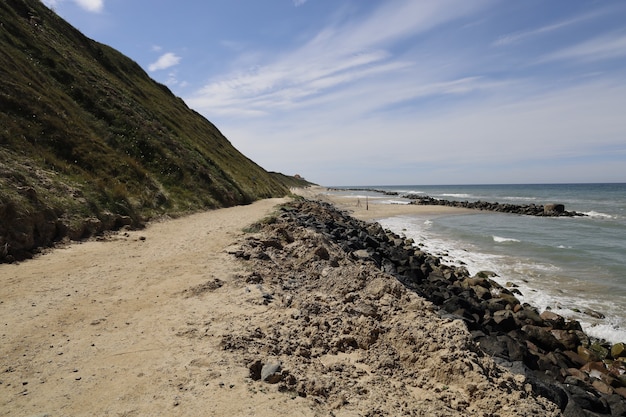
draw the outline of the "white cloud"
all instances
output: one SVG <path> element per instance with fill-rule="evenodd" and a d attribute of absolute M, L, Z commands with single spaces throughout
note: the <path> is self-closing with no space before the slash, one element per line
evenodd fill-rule
<path fill-rule="evenodd" d="M 394 42 L 425 31 L 436 25 L 470 14 L 485 5 L 486 1 L 465 2 L 459 3 L 455 1 L 421 2 L 407 0 L 403 2 L 385 3 L 365 20 L 356 22 L 350 21 L 326 27 L 319 31 L 317 35 L 300 47 L 283 55 L 277 55 L 270 61 L 254 66 L 249 71 L 233 73 L 216 79 L 187 99 L 193 107 L 210 114 L 268 114 L 272 111 L 304 106 L 316 101 L 319 94 L 330 94 L 337 89 L 348 87 L 356 82 L 375 77 L 392 77 L 399 72 L 416 64 L 394 56 L 388 49 Z M 268 53 L 257 56 L 267 57 Z"/>
<path fill-rule="evenodd" d="M 578 44 L 547 55 L 541 59 L 541 62 L 571 59 L 585 61 L 593 61 L 616 58 L 626 57 L 626 34 L 616 33 L 606 34 Z"/>
<path fill-rule="evenodd" d="M 438 45 L 430 35 L 445 25 L 451 34 L 454 19 L 474 19 L 487 3 L 469 2 L 420 2 L 412 0 L 384 4 L 363 20 L 348 20 L 323 27 L 311 38 L 294 49 L 273 53 L 269 50 L 241 51 L 239 70 L 218 76 L 186 99 L 187 103 L 211 119 L 238 148 L 266 169 L 302 174 L 310 180 L 324 184 L 436 183 L 465 181 L 484 182 L 555 181 L 584 181 L 585 169 L 569 170 L 580 175 L 576 179 L 561 171 L 558 178 L 549 176 L 559 162 L 588 167 L 601 178 L 601 164 L 592 165 L 584 159 L 626 153 L 622 135 L 626 130 L 620 110 L 626 107 L 626 91 L 623 76 L 600 72 L 583 77 L 577 73 L 561 73 L 557 82 L 549 71 L 545 75 L 525 72 L 508 65 L 508 48 L 495 49 L 469 38 Z M 621 35 L 600 37 L 553 54 L 550 60 L 612 56 L 626 50 Z M 503 40 L 502 45 L 549 33 L 576 22 L 572 19 L 519 35 L 518 39 Z"/>
<path fill-rule="evenodd" d="M 90 12 L 101 12 L 104 8 L 104 0 L 74 0 L 80 7 Z"/>
<path fill-rule="evenodd" d="M 512 33 L 500 37 L 492 44 L 495 46 L 504 46 L 521 42 L 527 39 L 550 33 L 585 21 L 590 20 L 603 15 L 607 13 L 609 9 L 605 9 L 582 15 L 534 29 Z"/>
<path fill-rule="evenodd" d="M 169 52 L 160 56 L 157 61 L 149 65 L 148 69 L 152 72 L 169 68 L 178 65 L 181 59 L 182 58 L 173 53 Z"/>
<path fill-rule="evenodd" d="M 104 0 L 73 0 L 77 5 L 87 11 L 97 13 L 104 11 Z M 60 5 L 63 2 L 68 0 L 42 0 L 43 3 L 48 7 L 53 9 Z"/>
<path fill-rule="evenodd" d="M 303 5 L 308 1 L 306 0 L 293 0 L 293 3 L 295 7 L 298 7 Z"/>

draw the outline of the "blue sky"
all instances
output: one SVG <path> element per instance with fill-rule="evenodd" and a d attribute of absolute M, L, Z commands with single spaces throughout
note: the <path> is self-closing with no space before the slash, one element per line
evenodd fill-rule
<path fill-rule="evenodd" d="M 300 175 L 322 185 L 447 184 L 496 183 L 626 182 L 626 1 L 563 0 L 344 0 L 218 0 L 196 1 L 150 0 L 43 0 L 46 4 L 89 37 L 114 47 L 138 62 L 147 72 L 215 124 L 238 149 L 267 170 Z"/>

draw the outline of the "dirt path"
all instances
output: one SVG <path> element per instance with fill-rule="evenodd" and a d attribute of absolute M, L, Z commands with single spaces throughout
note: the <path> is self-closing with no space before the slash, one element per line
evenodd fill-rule
<path fill-rule="evenodd" d="M 252 410 L 264 410 L 274 415 L 286 400 L 293 415 L 310 415 L 305 402 L 298 410 L 298 401 L 262 392 L 252 395 L 243 382 L 249 371 L 241 364 L 235 362 L 218 345 L 222 335 L 228 334 L 236 323 L 247 320 L 265 307 L 250 305 L 240 287 L 233 292 L 228 286 L 242 266 L 223 250 L 240 237 L 245 226 L 265 216 L 282 200 L 272 199 L 245 206 L 213 211 L 151 225 L 147 229 L 116 236 L 109 241 L 74 244 L 27 262 L 0 267 L 0 415 L 124 415 L 261 415 Z"/>
<path fill-rule="evenodd" d="M 339 417 L 397 415 L 425 416 L 558 415 L 554 405 L 533 397 L 524 380 L 496 367 L 492 359 L 476 353 L 470 345 L 470 335 L 460 320 L 441 319 L 427 301 L 408 291 L 397 280 L 369 263 L 348 256 L 340 247 L 312 229 L 282 222 L 280 215 L 257 234 L 245 234 L 243 228 L 270 215 L 283 199 L 271 199 L 244 206 L 207 212 L 150 225 L 146 230 L 118 234 L 109 239 L 70 245 L 18 265 L 0 265 L 0 416 L 334 416 Z M 269 380 L 253 365 L 282 365 L 277 382 Z"/>

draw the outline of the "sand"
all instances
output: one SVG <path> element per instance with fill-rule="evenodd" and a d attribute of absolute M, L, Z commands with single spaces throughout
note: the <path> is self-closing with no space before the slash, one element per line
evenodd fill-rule
<path fill-rule="evenodd" d="M 430 205 L 400 204 L 393 204 L 388 202 L 394 200 L 393 196 L 386 197 L 381 194 L 381 198 L 371 198 L 367 201 L 363 198 L 357 198 L 349 196 L 344 196 L 329 192 L 327 188 L 319 186 L 314 186 L 307 188 L 300 188 L 291 190 L 296 194 L 306 198 L 330 202 L 337 207 L 349 213 L 354 217 L 363 220 L 370 221 L 374 221 L 389 217 L 406 215 L 430 217 L 436 216 L 453 214 L 476 213 L 476 210 L 454 207 Z"/>
<path fill-rule="evenodd" d="M 356 397 L 337 399 L 322 395 L 301 396 L 279 390 L 279 385 L 250 379 L 250 329 L 278 329 L 294 312 L 286 301 L 306 296 L 299 293 L 288 294 L 277 284 L 267 283 L 265 291 L 281 294 L 283 302 L 264 303 L 265 296 L 249 279 L 256 266 L 232 255 L 252 235 L 243 228 L 271 214 L 284 199 L 268 199 L 246 206 L 217 210 L 150 224 L 145 230 L 123 232 L 104 239 L 72 244 L 18 264 L 0 266 L 0 416 L 87 415 L 134 416 L 162 415 L 179 416 L 211 415 L 220 416 L 333 416 L 375 415 L 362 408 L 377 400 L 377 415 L 394 415 L 397 405 L 380 400 L 393 395 L 388 389 L 402 390 L 409 381 L 391 379 L 378 390 L 370 374 L 377 371 L 368 369 L 354 373 L 355 380 L 363 377 L 368 389 L 362 407 Z M 485 380 L 490 392 L 480 396 L 485 405 L 509 397 L 499 415 L 556 415 L 553 405 L 531 397 L 523 382 L 489 363 L 485 370 L 476 370 L 471 380 Z M 473 412 L 461 412 L 464 380 L 452 381 L 446 385 L 431 383 L 399 395 L 412 415 L 488 415 L 480 411 L 481 402 L 470 402 Z M 439 327 L 469 340 L 457 321 L 438 326 L 431 310 L 406 315 L 394 314 L 392 328 L 414 327 L 409 321 L 427 315 L 430 324 L 418 327 L 437 333 Z M 326 356 L 307 366 L 294 364 L 291 373 L 309 382 L 325 373 L 323 361 L 354 363 L 354 357 Z M 424 375 L 439 375 L 436 357 L 423 359 Z M 395 206 L 369 210 L 372 218 L 408 207 Z M 425 302 L 413 294 L 405 295 L 406 305 L 425 306 Z M 439 409 L 446 396 L 459 407 Z M 446 341 L 446 332 L 432 335 L 434 340 Z M 441 393 L 449 386 L 459 390 Z M 279 267 L 289 270 L 285 260 Z M 304 243 L 297 250 L 307 252 Z M 343 379 L 342 384 L 355 385 Z"/>

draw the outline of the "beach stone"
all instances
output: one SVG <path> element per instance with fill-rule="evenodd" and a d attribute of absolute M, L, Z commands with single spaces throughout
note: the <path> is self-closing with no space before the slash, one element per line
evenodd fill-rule
<path fill-rule="evenodd" d="M 599 359 L 602 360 L 606 359 L 609 355 L 609 349 L 603 346 L 599 343 L 597 342 L 593 342 L 589 348 L 589 349 L 596 354 Z"/>
<path fill-rule="evenodd" d="M 549 332 L 566 348 L 564 349 L 572 350 L 576 349 L 580 342 L 577 335 L 573 332 L 568 330 L 562 330 L 556 329 Z"/>
<path fill-rule="evenodd" d="M 565 321 L 564 317 L 561 316 L 555 313 L 548 310 L 546 310 L 540 314 L 541 319 L 545 321 L 553 327 L 556 328 L 560 328 L 564 325 Z"/>
<path fill-rule="evenodd" d="M 250 364 L 248 368 L 249 368 L 249 374 L 250 378 L 256 381 L 261 379 L 261 373 L 263 366 L 261 360 L 256 360 Z"/>
<path fill-rule="evenodd" d="M 562 204 L 548 204 L 544 205 L 544 214 L 549 215 L 560 214 L 565 212 L 565 206 Z"/>
<path fill-rule="evenodd" d="M 571 400 L 583 409 L 598 413 L 605 414 L 610 412 L 608 405 L 597 397 L 584 388 L 572 385 L 566 388 Z M 564 411 L 564 415 L 568 416 L 567 407 Z M 582 416 L 586 416 L 588 414 L 581 414 Z"/>
<path fill-rule="evenodd" d="M 622 396 L 615 394 L 605 396 L 605 398 L 610 408 L 612 416 L 626 416 L 626 402 Z"/>
<path fill-rule="evenodd" d="M 529 339 L 536 343 L 540 347 L 549 351 L 552 351 L 563 347 L 561 343 L 549 332 L 547 328 L 536 326 L 530 325 L 526 325 L 522 327 L 522 331 L 528 335 Z"/>
<path fill-rule="evenodd" d="M 575 352 L 571 350 L 567 350 L 562 353 L 567 356 L 571 362 L 580 367 L 587 363 L 587 362 L 582 356 Z"/>
<path fill-rule="evenodd" d="M 583 346 L 578 346 L 577 350 L 577 354 L 586 362 L 591 362 L 598 361 L 599 357 L 591 350 L 590 349 Z"/>
<path fill-rule="evenodd" d="M 626 357 L 626 344 L 625 344 L 621 342 L 614 344 L 611 348 L 611 357 L 615 359 L 622 357 Z"/>
<path fill-rule="evenodd" d="M 586 309 L 582 311 L 584 314 L 597 319 L 604 319 L 605 317 L 606 316 L 602 313 L 595 310 L 590 309 Z"/>
<path fill-rule="evenodd" d="M 267 363 L 262 366 L 261 373 L 261 380 L 273 384 L 278 383 L 282 378 L 280 373 L 282 365 L 280 362 L 274 362 L 272 363 Z"/>

